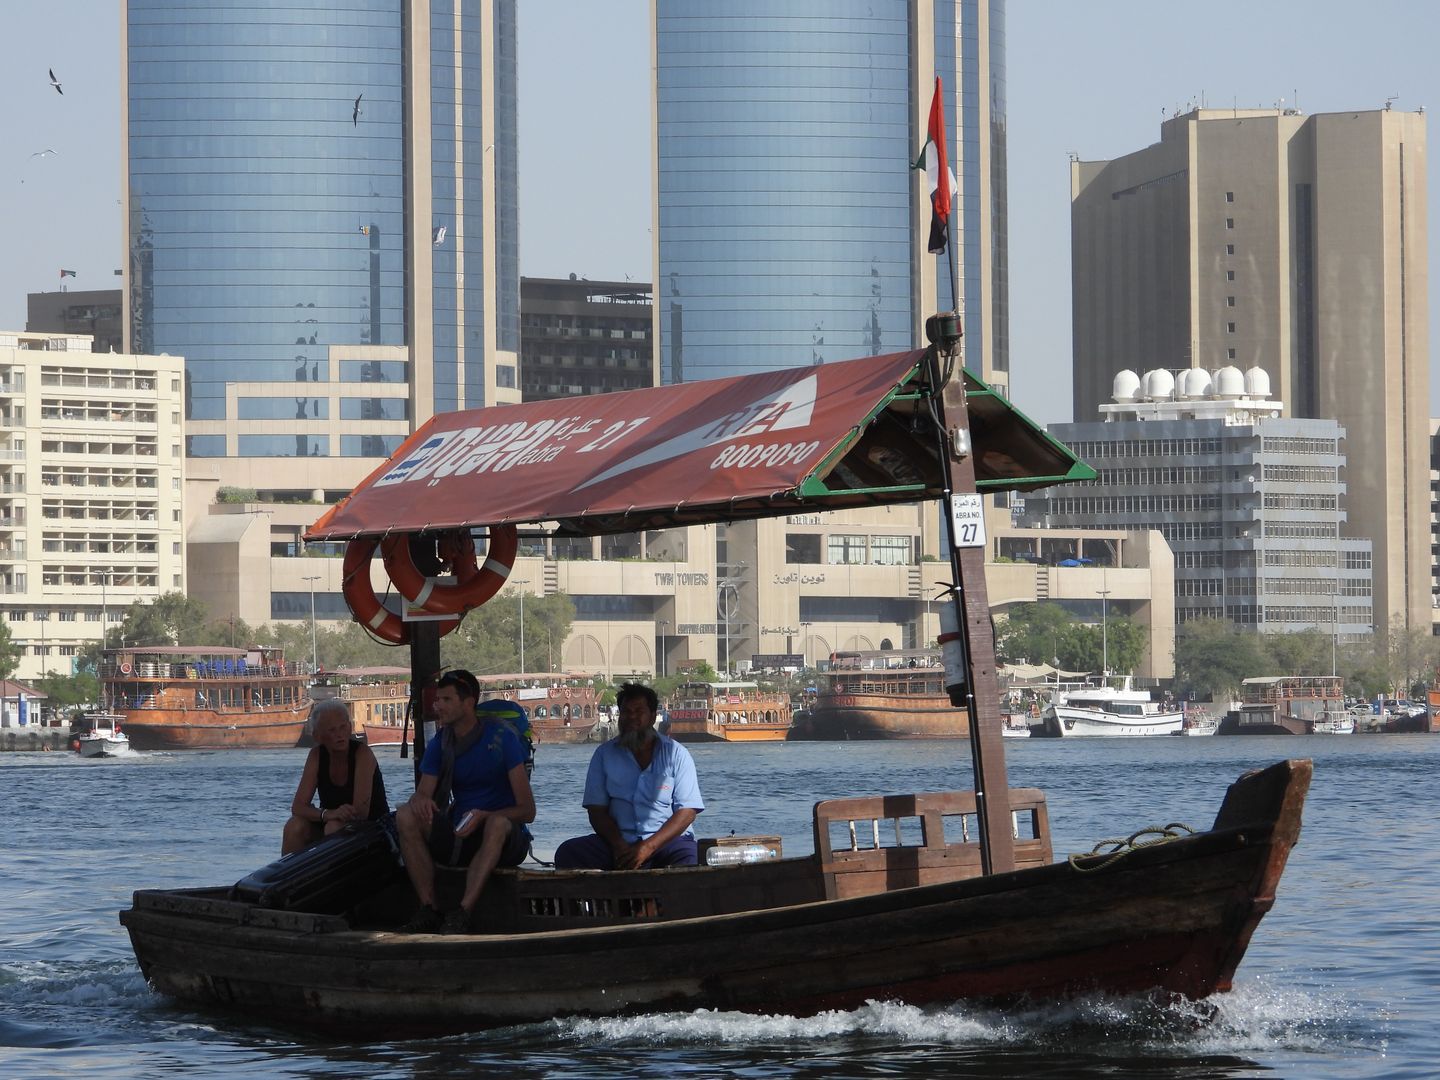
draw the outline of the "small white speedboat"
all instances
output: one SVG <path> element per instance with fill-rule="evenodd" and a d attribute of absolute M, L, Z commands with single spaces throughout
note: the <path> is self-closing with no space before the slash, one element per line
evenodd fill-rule
<path fill-rule="evenodd" d="M 90 717 L 92 728 L 78 737 L 80 755 L 85 758 L 125 756 L 131 752 L 129 739 L 120 728 L 120 717 L 108 714 L 94 714 Z"/>

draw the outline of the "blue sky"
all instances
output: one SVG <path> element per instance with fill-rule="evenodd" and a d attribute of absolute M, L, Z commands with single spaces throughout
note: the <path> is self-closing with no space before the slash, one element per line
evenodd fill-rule
<path fill-rule="evenodd" d="M 1067 152 L 1092 160 L 1119 156 L 1158 140 L 1161 118 L 1188 103 L 1297 106 L 1308 113 L 1382 107 L 1388 97 L 1401 109 L 1440 105 L 1440 68 L 1431 55 L 1440 36 L 1440 5 L 1420 0 L 1359 4 L 1346 0 L 1211 0 L 1201 5 L 1132 0 L 1078 3 L 1055 0 L 1010 0 L 1007 26 L 1012 394 L 1023 410 L 1043 422 L 1069 420 L 1070 299 Z M 522 274 L 650 280 L 648 0 L 520 0 Z M 122 260 L 118 96 L 120 0 L 0 0 L 0 38 L 9 46 L 0 73 L 0 151 L 9 160 L 0 187 L 6 216 L 0 253 L 0 328 L 24 328 L 26 292 L 57 288 L 60 267 L 78 271 L 71 288 L 115 288 Z M 1431 249 L 1440 251 L 1440 202 L 1431 176 Z M 1432 415 L 1440 415 L 1440 380 L 1432 379 Z M 50 89 L 48 67 L 64 82 L 64 97 Z M 1439 272 L 1432 280 L 1432 296 L 1440 293 Z"/>

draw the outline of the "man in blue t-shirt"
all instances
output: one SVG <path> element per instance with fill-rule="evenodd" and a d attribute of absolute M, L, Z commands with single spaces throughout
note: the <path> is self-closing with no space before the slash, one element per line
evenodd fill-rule
<path fill-rule="evenodd" d="M 478 682 L 470 672 L 458 669 L 447 672 L 438 680 L 434 703 L 437 732 L 427 745 L 421 764 L 421 779 L 412 798 L 397 810 L 396 821 L 405 866 L 421 906 L 401 931 L 461 933 L 469 929 L 472 912 L 495 866 L 516 866 L 525 858 L 531 840 L 525 825 L 535 819 L 535 805 L 526 767 L 527 753 L 518 734 L 507 723 L 477 717 Z M 442 916 L 435 906 L 434 866 L 435 862 L 468 868 L 460 907 Z"/>
<path fill-rule="evenodd" d="M 589 765 L 583 799 L 595 834 L 566 840 L 555 852 L 556 869 L 625 869 L 696 865 L 698 848 L 690 826 L 704 807 L 692 757 L 681 744 L 655 731 L 658 699 L 653 688 L 628 682 L 617 694 L 620 735 L 598 747 Z"/>

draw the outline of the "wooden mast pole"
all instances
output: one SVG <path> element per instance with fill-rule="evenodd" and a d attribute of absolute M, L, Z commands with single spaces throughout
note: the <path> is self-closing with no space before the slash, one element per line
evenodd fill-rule
<path fill-rule="evenodd" d="M 944 447 L 941 455 L 945 472 L 941 509 L 941 537 L 947 547 L 955 584 L 951 596 L 955 611 L 959 643 L 963 651 L 964 688 L 948 685 L 954 704 L 962 693 L 968 715 L 983 874 L 1003 873 L 1015 869 L 1014 834 L 1003 743 L 993 633 L 984 571 L 986 555 L 981 515 L 980 545 L 967 546 L 965 537 L 956 537 L 956 506 L 962 503 L 967 511 L 976 507 L 978 498 L 963 373 L 958 349 L 960 337 L 959 317 L 954 313 L 930 319 L 926 329 L 931 339 L 931 386 L 940 387 L 939 414 Z M 951 377 L 942 383 L 946 369 Z"/>

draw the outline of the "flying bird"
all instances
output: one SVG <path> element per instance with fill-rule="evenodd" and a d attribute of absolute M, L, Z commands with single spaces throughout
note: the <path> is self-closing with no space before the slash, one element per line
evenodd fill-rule
<path fill-rule="evenodd" d="M 358 118 L 360 110 L 360 102 L 363 97 L 363 93 L 355 98 L 352 113 L 352 126 L 358 125 Z"/>
<path fill-rule="evenodd" d="M 55 75 L 52 69 L 48 69 L 50 82 L 56 91 L 63 96 L 63 90 L 60 82 Z"/>
<path fill-rule="evenodd" d="M 31 158 L 38 157 L 42 157 L 56 155 L 57 152 L 48 148 L 41 151 L 33 152 L 30 156 Z"/>

